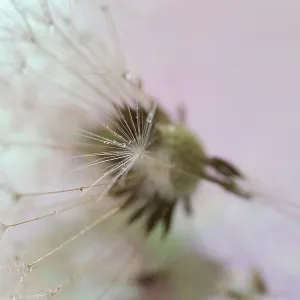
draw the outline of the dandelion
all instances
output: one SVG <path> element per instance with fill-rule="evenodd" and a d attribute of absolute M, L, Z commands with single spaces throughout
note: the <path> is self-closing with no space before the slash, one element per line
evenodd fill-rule
<path fill-rule="evenodd" d="M 92 275 L 83 276 L 87 269 L 97 272 L 105 270 L 105 258 L 98 260 L 92 250 L 96 249 L 97 255 L 106 253 L 106 245 L 121 241 L 123 251 L 131 254 L 120 264 L 115 254 L 112 259 L 124 268 L 137 264 L 136 270 L 141 268 L 142 254 L 128 245 L 127 237 L 133 238 L 130 232 L 119 234 L 115 227 L 121 227 L 142 221 L 144 234 L 149 235 L 162 228 L 164 238 L 169 237 L 177 204 L 182 204 L 187 216 L 193 213 L 192 198 L 201 181 L 207 181 L 246 201 L 255 200 L 256 193 L 242 186 L 248 181 L 245 173 L 232 163 L 220 157 L 209 154 L 200 140 L 185 124 L 184 110 L 179 107 L 177 120 L 173 120 L 160 105 L 158 100 L 147 92 L 141 79 L 132 75 L 127 69 L 112 19 L 111 6 L 95 1 L 88 4 L 90 10 L 98 13 L 97 29 L 107 31 L 109 35 L 99 40 L 93 36 L 86 17 L 78 16 L 87 10 L 86 1 L 51 1 L 47 0 L 25 1 L 8 0 L 5 7 L 0 5 L 3 21 L 0 37 L 6 51 L 1 60 L 1 81 L 7 102 L 13 102 L 13 110 L 6 109 L 6 100 L 1 103 L 12 124 L 8 134 L 1 133 L 2 156 L 1 163 L 8 177 L 14 177 L 14 168 L 22 169 L 21 176 L 6 193 L 11 197 L 11 215 L 1 214 L 0 232 L 1 242 L 9 244 L 9 234 L 20 234 L 38 223 L 41 230 L 24 242 L 23 255 L 27 263 L 22 266 L 31 273 L 12 280 L 6 291 L 0 291 L 1 299 L 74 299 L 70 290 L 74 282 L 89 281 L 93 284 Z M 121 273 L 110 264 L 106 276 L 113 274 L 107 285 L 96 290 L 87 289 L 86 294 L 96 300 L 104 299 L 110 293 L 115 277 Z M 97 241 L 96 246 L 86 250 L 88 258 L 81 264 L 72 261 L 85 245 L 83 241 L 87 236 Z M 155 277 L 151 272 L 136 276 L 136 285 L 145 286 Z M 46 279 L 41 275 L 46 261 L 50 265 Z M 243 299 L 243 294 L 227 293 L 233 299 Z M 126 292 L 135 296 L 136 290 L 127 284 Z M 258 292 L 262 294 L 268 293 L 260 284 Z M 132 269 L 129 277 L 134 277 L 138 271 Z M 19 274 L 19 265 L 12 267 Z M 41 245 L 38 250 L 34 245 Z M 62 264 L 66 271 L 61 270 Z"/>

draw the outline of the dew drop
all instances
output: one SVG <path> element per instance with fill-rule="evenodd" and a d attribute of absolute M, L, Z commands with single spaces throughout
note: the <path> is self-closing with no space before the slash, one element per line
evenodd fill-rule
<path fill-rule="evenodd" d="M 4 224 L 0 222 L 0 240 L 6 231 L 8 227 Z"/>
<path fill-rule="evenodd" d="M 147 117 L 146 121 L 147 123 L 151 123 L 153 119 L 154 115 L 153 113 L 149 113 L 149 115 Z"/>

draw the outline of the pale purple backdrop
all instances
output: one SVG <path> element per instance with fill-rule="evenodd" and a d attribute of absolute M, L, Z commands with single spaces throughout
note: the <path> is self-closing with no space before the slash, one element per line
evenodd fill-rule
<path fill-rule="evenodd" d="M 160 99 L 161 103 L 175 113 L 177 103 L 185 102 L 190 127 L 198 133 L 211 153 L 219 154 L 237 163 L 266 186 L 265 192 L 274 194 L 283 207 L 287 207 L 287 201 L 300 204 L 299 194 L 300 164 L 300 115 L 300 34 L 299 1 L 261 0 L 242 1 L 234 0 L 213 0 L 209 1 L 191 0 L 184 1 L 174 0 L 169 4 L 137 21 L 131 28 L 139 40 L 139 45 L 134 44 L 134 38 L 125 40 L 125 48 L 135 45 L 139 50 L 130 52 L 129 60 L 133 61 L 138 58 L 139 68 L 148 90 Z M 263 266 L 265 274 L 272 284 L 274 293 L 283 294 L 289 299 L 299 299 L 300 291 L 300 219 L 295 218 L 277 213 L 268 206 L 240 204 L 235 200 L 227 206 L 223 204 L 221 214 L 215 213 L 210 222 L 215 222 L 206 234 L 209 245 L 213 248 L 217 246 L 219 255 L 229 261 L 238 261 L 242 264 L 257 262 Z M 239 245 L 233 243 L 227 236 L 234 236 L 239 241 Z M 217 195 L 221 198 L 221 203 L 227 199 L 220 190 Z M 291 212 L 297 214 L 297 208 L 290 208 Z"/>

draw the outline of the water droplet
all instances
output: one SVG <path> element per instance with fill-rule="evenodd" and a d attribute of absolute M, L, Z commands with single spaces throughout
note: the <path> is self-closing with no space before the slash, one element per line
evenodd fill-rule
<path fill-rule="evenodd" d="M 146 120 L 147 123 L 151 123 L 153 119 L 154 114 L 153 113 L 149 113 Z"/>
<path fill-rule="evenodd" d="M 6 231 L 8 227 L 4 224 L 0 222 L 0 240 Z"/>

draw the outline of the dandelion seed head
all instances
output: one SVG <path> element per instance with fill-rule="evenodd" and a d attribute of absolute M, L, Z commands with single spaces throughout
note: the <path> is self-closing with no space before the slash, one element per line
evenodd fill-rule
<path fill-rule="evenodd" d="M 94 259 L 82 266 L 72 264 L 74 256 L 87 255 L 94 251 L 100 257 L 121 234 L 113 234 L 117 223 L 111 220 L 105 228 L 103 223 L 108 209 L 120 200 L 107 196 L 107 191 L 119 177 L 129 178 L 129 170 L 138 170 L 152 179 L 146 183 L 147 193 L 153 194 L 153 187 L 164 195 L 172 193 L 171 185 L 163 183 L 169 179 L 169 169 L 157 163 L 153 166 L 147 155 L 167 161 L 169 157 L 165 149 L 155 149 L 155 131 L 156 119 L 159 113 L 148 95 L 144 92 L 141 82 L 133 76 L 128 76 L 126 65 L 111 39 L 107 42 L 107 35 L 102 40 L 95 38 L 95 31 L 105 31 L 109 24 L 104 16 L 110 11 L 96 10 L 97 3 L 93 6 L 99 25 L 90 30 L 84 10 L 73 11 L 73 1 L 38 1 L 10 1 L 9 18 L 4 19 L 6 23 L 2 28 L 1 35 L 6 41 L 6 49 L 15 49 L 4 56 L 6 65 L 1 70 L 1 75 L 10 95 L 5 100 L 9 103 L 11 98 L 18 111 L 11 109 L 10 124 L 14 122 L 17 126 L 8 130 L 1 140 L 13 151 L 0 161 L 9 178 L 13 180 L 14 195 L 20 195 L 11 208 L 14 212 L 8 222 L 10 228 L 8 237 L 16 237 L 25 243 L 14 245 L 17 251 L 22 254 L 22 262 L 12 268 L 5 289 L 0 289 L 1 299 L 12 297 L 16 299 L 45 299 L 58 298 L 59 284 L 72 285 L 68 279 L 71 273 L 75 282 L 81 275 L 91 289 L 86 288 L 87 293 L 97 294 L 96 288 L 103 285 L 105 290 L 118 286 L 108 274 L 118 275 L 118 268 L 130 268 L 135 256 L 124 257 L 128 250 L 125 246 L 108 259 L 104 256 L 97 266 Z M 89 137 L 89 142 L 101 142 L 96 146 L 97 151 L 78 153 L 77 140 L 69 137 L 79 127 L 84 130 L 92 123 L 91 118 L 100 116 L 109 120 L 100 128 L 106 131 L 94 134 L 80 132 Z M 82 163 L 78 181 L 75 174 L 66 171 L 61 165 L 67 162 L 60 152 L 77 156 Z M 122 119 L 118 108 L 128 113 L 128 105 L 132 108 L 133 129 L 130 133 L 123 121 L 121 129 L 115 126 L 116 120 Z M 94 155 L 99 155 L 89 164 L 82 155 Z M 89 273 L 101 278 L 97 284 Z M 92 166 L 100 168 L 93 174 Z M 80 163 L 71 161 L 72 168 Z M 33 271 L 28 273 L 28 264 Z M 109 267 L 104 268 L 105 259 Z M 81 0 L 82 7 L 87 4 Z M 54 277 L 58 284 L 52 282 Z M 143 116 L 139 115 L 144 108 Z M 123 261 L 128 260 L 126 267 Z"/>
<path fill-rule="evenodd" d="M 10 178 L 14 179 L 14 188 L 9 192 L 17 197 L 13 209 L 24 209 L 13 216 L 11 225 L 22 237 L 29 236 L 26 246 L 26 263 L 21 263 L 10 270 L 19 274 L 9 281 L 22 284 L 22 288 L 8 287 L 2 293 L 17 299 L 52 299 L 61 291 L 63 285 L 47 284 L 47 288 L 24 288 L 24 283 L 28 278 L 28 261 L 35 275 L 34 282 L 39 286 L 39 275 L 47 270 L 49 274 L 55 274 L 57 278 L 84 275 L 89 286 L 96 284 L 89 274 L 109 273 L 100 260 L 91 259 L 91 263 L 84 267 L 72 264 L 73 252 L 82 254 L 97 249 L 97 255 L 104 253 L 105 244 L 111 244 L 120 237 L 114 231 L 119 223 L 118 217 L 104 224 L 107 208 L 122 202 L 117 192 L 124 189 L 122 196 L 132 193 L 131 198 L 138 201 L 137 205 L 151 204 L 133 217 L 137 218 L 145 212 L 146 229 L 149 233 L 159 221 L 169 233 L 175 205 L 183 198 L 186 212 L 191 212 L 188 200 L 202 179 L 208 155 L 198 137 L 182 124 L 174 123 L 159 106 L 159 101 L 144 91 L 143 81 L 128 71 L 125 59 L 120 53 L 117 42 L 110 32 L 102 38 L 97 38 L 103 31 L 112 30 L 109 20 L 110 4 L 118 6 L 117 1 L 87 1 L 8 1 L 10 8 L 5 16 L 0 36 L 6 43 L 4 61 L 0 63 L 1 85 L 7 89 L 4 102 L 16 104 L 8 118 L 15 125 L 5 130 L 10 139 L 3 134 L 3 143 L 19 151 L 7 155 L 12 159 L 1 162 Z M 65 156 L 60 160 L 58 155 L 51 155 L 64 146 L 69 150 L 62 149 L 74 158 L 71 164 L 77 172 L 63 174 L 60 165 L 66 162 Z M 25 150 L 27 146 L 10 146 L 17 142 L 30 142 L 29 136 L 35 138 L 35 147 Z M 128 249 L 124 246 L 112 259 L 116 266 Z M 5 233 L 8 226 L 0 222 L 0 237 Z M 69 137 L 80 127 L 80 138 Z M 13 165 L 22 170 L 20 176 L 14 173 Z M 126 235 L 123 220 L 120 216 L 122 234 Z M 155 0 L 146 6 L 146 10 L 155 6 Z M 108 288 L 115 285 L 110 277 L 107 284 Z M 144 10 L 143 3 L 139 1 L 137 10 Z M 47 172 L 46 183 L 40 178 Z M 99 300 L 107 297 L 106 293 L 100 295 Z M 123 1 L 119 7 L 124 7 L 127 2 Z M 109 259 L 103 258 L 110 267 Z M 161 215 L 168 216 L 161 220 Z M 37 234 L 31 233 L 34 228 Z M 222 180 L 224 173 L 219 175 Z M 41 245 L 40 249 L 34 245 Z"/>

